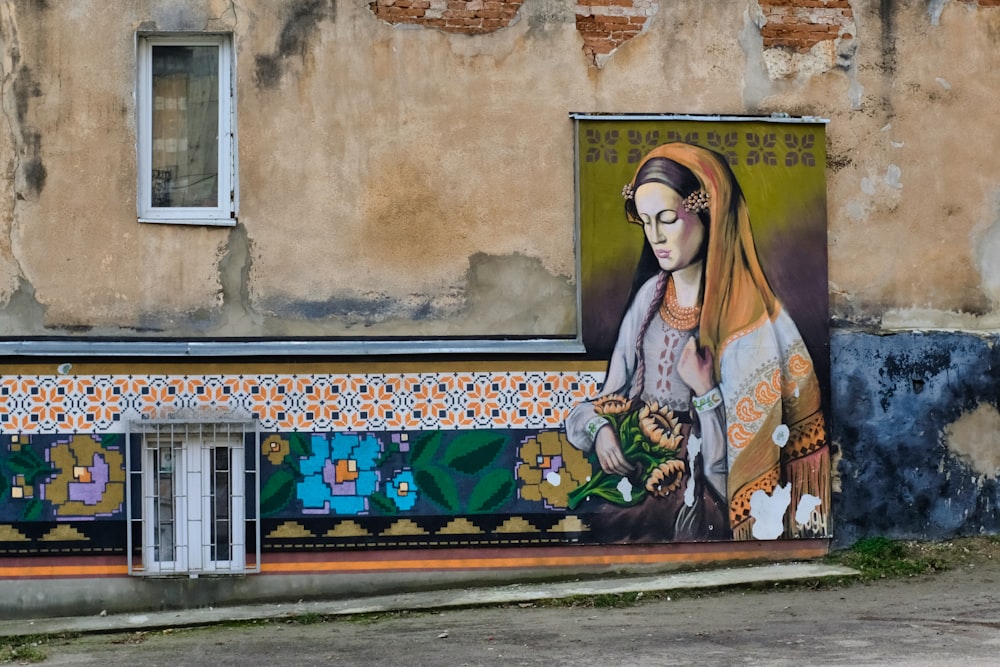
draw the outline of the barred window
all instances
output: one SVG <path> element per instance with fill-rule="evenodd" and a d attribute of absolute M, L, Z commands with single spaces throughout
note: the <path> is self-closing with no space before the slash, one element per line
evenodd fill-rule
<path fill-rule="evenodd" d="M 252 422 L 222 422 L 210 423 L 145 420 L 131 424 L 128 459 L 129 513 L 128 524 L 129 570 L 131 574 L 157 575 L 240 574 L 259 571 L 260 556 L 259 515 L 259 469 L 256 425 Z"/>

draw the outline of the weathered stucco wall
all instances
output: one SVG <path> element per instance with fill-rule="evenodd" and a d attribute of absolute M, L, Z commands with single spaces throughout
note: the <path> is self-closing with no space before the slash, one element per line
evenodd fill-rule
<path fill-rule="evenodd" d="M 840 485 L 836 506 L 836 542 L 847 545 L 866 535 L 931 539 L 1000 531 L 1000 416 L 998 402 L 1000 383 L 1000 350 L 996 335 L 980 337 L 960 333 L 936 334 L 912 333 L 883 336 L 841 333 L 833 337 L 834 391 L 834 440 L 841 444 Z"/>
<path fill-rule="evenodd" d="M 1000 131 L 987 115 L 1000 81 L 996 60 L 1000 15 L 993 2 L 908 3 L 835 0 L 763 0 L 738 3 L 538 0 L 511 2 L 332 1 L 131 3 L 127 9 L 81 0 L 61 4 L 8 0 L 2 3 L 4 192 L 0 228 L 0 331 L 5 334 L 307 335 L 376 334 L 572 333 L 575 329 L 572 163 L 569 111 L 804 114 L 830 117 L 829 148 L 831 287 L 837 319 L 866 325 L 982 328 L 996 325 L 1000 280 L 991 260 L 1000 237 L 1000 157 L 982 147 L 996 145 Z M 236 38 L 241 225 L 235 230 L 139 225 L 135 219 L 135 31 L 230 30 Z M 70 39 L 83 30 L 94 39 Z"/>
<path fill-rule="evenodd" d="M 1000 83 L 1000 3 L 995 0 L 748 0 L 737 2 L 618 0 L 438 1 L 232 0 L 117 3 L 87 1 L 0 0 L 0 336 L 258 336 L 572 334 L 576 328 L 572 111 L 814 115 L 831 119 L 827 135 L 831 314 L 835 326 L 831 420 L 842 457 L 837 522 L 843 541 L 874 532 L 935 536 L 997 528 L 996 332 L 1000 316 L 1000 131 L 992 113 Z M 135 36 L 137 31 L 231 31 L 236 46 L 240 198 L 239 226 L 229 229 L 138 224 L 135 212 Z M 909 334 L 912 329 L 963 330 L 965 334 Z"/>

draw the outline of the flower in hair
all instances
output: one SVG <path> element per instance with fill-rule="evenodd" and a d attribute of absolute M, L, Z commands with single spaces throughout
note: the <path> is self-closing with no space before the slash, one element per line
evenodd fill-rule
<path fill-rule="evenodd" d="M 621 193 L 623 198 L 627 200 L 633 198 L 634 193 L 634 189 L 632 183 L 628 181 L 623 187 Z"/>
<path fill-rule="evenodd" d="M 683 204 L 685 210 L 691 213 L 699 213 L 703 211 L 708 210 L 710 202 L 710 195 L 706 190 L 699 189 L 684 199 Z"/>

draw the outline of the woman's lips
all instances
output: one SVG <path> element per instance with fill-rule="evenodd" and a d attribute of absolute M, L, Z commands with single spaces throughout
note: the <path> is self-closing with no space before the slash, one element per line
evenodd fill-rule
<path fill-rule="evenodd" d="M 658 258 L 670 258 L 671 254 L 671 251 L 663 249 L 658 250 L 654 250 L 655 254 Z"/>

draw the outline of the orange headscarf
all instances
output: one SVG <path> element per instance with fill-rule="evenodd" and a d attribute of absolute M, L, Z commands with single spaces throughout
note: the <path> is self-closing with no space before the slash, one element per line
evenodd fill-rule
<path fill-rule="evenodd" d="M 665 158 L 689 169 L 709 195 L 708 245 L 705 256 L 702 309 L 699 327 L 699 343 L 713 352 L 716 380 L 720 380 L 721 360 L 728 344 L 739 336 L 757 330 L 778 316 L 780 307 L 759 263 L 753 238 L 746 201 L 735 177 L 724 158 L 713 151 L 685 143 L 672 143 L 659 146 L 646 155 L 632 179 L 631 190 L 635 189 L 635 178 L 646 162 L 654 158 Z M 792 485 L 792 502 L 796 503 L 805 492 L 820 497 L 823 507 L 815 534 L 824 534 L 829 507 L 829 458 L 816 378 L 809 363 L 810 377 L 801 381 L 794 400 L 779 400 L 772 404 L 760 427 L 744 434 L 744 442 L 736 459 L 730 462 L 727 479 L 731 526 L 736 539 L 749 539 L 751 530 L 750 498 L 757 489 L 770 493 L 785 479 Z M 773 428 L 779 424 L 789 425 L 791 434 L 788 444 L 782 452 L 772 439 Z M 805 534 L 789 512 L 786 516 L 787 534 L 793 536 Z M 783 383 L 780 360 L 759 379 L 777 378 Z M 788 393 L 782 385 L 780 396 Z"/>
<path fill-rule="evenodd" d="M 730 337 L 758 321 L 765 315 L 773 318 L 776 308 L 776 298 L 767 281 L 757 257 L 745 199 L 733 174 L 724 158 L 713 151 L 685 143 L 668 143 L 655 148 L 645 156 L 636 171 L 636 175 L 645 163 L 652 158 L 665 158 L 686 167 L 693 173 L 710 196 L 708 246 L 705 258 L 704 291 L 699 331 L 700 344 L 713 352 L 718 375 L 721 353 Z"/>

